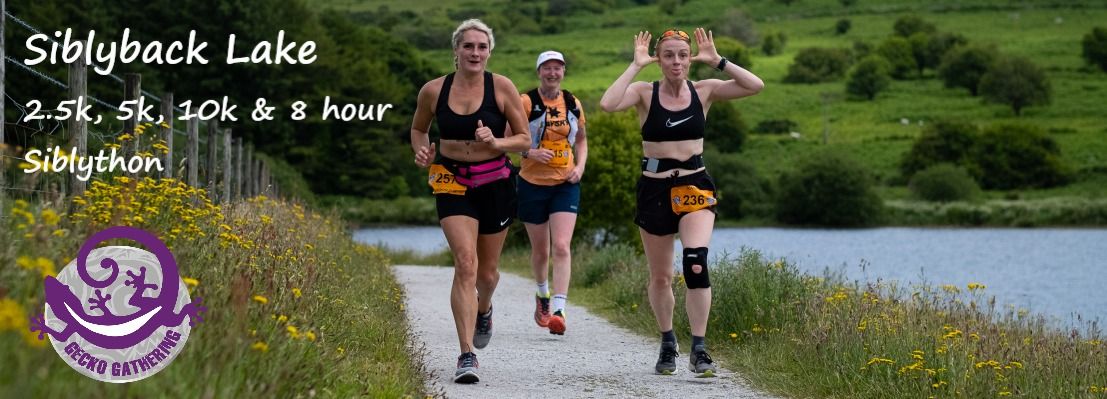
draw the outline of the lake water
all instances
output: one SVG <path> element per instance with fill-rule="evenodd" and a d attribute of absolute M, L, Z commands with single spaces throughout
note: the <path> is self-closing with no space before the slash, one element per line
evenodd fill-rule
<path fill-rule="evenodd" d="M 710 247 L 714 257 L 725 250 L 735 254 L 743 247 L 754 248 L 770 258 L 786 258 L 808 274 L 819 275 L 828 268 L 854 281 L 897 280 L 902 286 L 924 281 L 935 285 L 952 284 L 964 288 L 970 282 L 987 285 L 986 294 L 995 295 L 999 304 L 1009 304 L 1053 317 L 1067 325 L 1077 313 L 1085 319 L 1107 321 L 1107 229 L 948 229 L 892 228 L 839 230 L 761 228 L 727 228 L 715 230 Z M 358 230 L 354 236 L 357 241 L 428 253 L 447 248 L 445 239 L 438 227 L 405 227 Z"/>

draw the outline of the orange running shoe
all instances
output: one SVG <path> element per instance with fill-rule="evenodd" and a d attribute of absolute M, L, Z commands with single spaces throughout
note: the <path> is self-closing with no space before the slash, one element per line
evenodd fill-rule
<path fill-rule="evenodd" d="M 550 334 L 560 335 L 564 335 L 566 328 L 566 322 L 563 313 L 559 310 L 554 313 L 549 319 L 548 325 Z"/>
<path fill-rule="evenodd" d="M 536 294 L 536 308 L 534 314 L 534 318 L 539 327 L 547 328 L 550 317 L 549 307 L 550 303 L 550 296 L 543 297 Z"/>

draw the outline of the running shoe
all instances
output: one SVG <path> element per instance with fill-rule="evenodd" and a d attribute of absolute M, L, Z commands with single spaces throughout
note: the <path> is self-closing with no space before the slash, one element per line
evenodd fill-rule
<path fill-rule="evenodd" d="M 478 349 L 482 349 L 487 346 L 492 334 L 492 309 L 490 306 L 488 313 L 482 315 L 478 312 L 473 340 L 474 346 Z"/>
<path fill-rule="evenodd" d="M 676 369 L 676 358 L 678 355 L 678 346 L 676 342 L 669 342 L 663 341 L 661 346 L 659 358 L 655 366 L 655 370 L 657 374 L 668 375 L 675 373 Z"/>
<path fill-rule="evenodd" d="M 455 373 L 454 382 L 468 384 L 479 382 L 479 378 L 476 372 L 479 366 L 475 352 L 464 352 L 458 358 L 457 365 L 457 369 Z"/>
<path fill-rule="evenodd" d="M 536 294 L 535 298 L 536 306 L 534 314 L 534 318 L 538 326 L 545 328 L 548 324 L 550 317 L 549 307 L 550 303 L 550 298 L 547 294 L 546 298 Z"/>
<path fill-rule="evenodd" d="M 549 319 L 548 326 L 550 334 L 559 335 L 564 335 L 566 328 L 566 324 L 565 317 L 562 311 L 558 309 Z"/>
<path fill-rule="evenodd" d="M 716 370 L 713 361 L 706 351 L 705 346 L 699 345 L 694 347 L 689 357 L 689 370 L 697 374 L 696 378 L 707 378 L 714 377 Z"/>

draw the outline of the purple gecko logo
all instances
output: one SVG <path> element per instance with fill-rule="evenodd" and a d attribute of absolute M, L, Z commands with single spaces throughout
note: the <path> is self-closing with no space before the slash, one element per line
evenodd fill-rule
<path fill-rule="evenodd" d="M 52 345 L 61 357 L 78 372 L 96 380 L 119 383 L 135 381 L 148 377 L 165 368 L 183 347 L 193 326 L 202 320 L 198 313 L 208 310 L 200 304 L 200 297 L 193 301 L 181 279 L 174 257 L 164 243 L 151 233 L 134 227 L 115 226 L 94 234 L 83 243 L 75 260 L 71 262 L 55 277 L 45 277 L 45 313 L 32 317 L 30 329 L 42 339 L 48 335 Z M 125 246 L 95 247 L 110 239 L 125 239 L 137 242 L 149 250 Z"/>

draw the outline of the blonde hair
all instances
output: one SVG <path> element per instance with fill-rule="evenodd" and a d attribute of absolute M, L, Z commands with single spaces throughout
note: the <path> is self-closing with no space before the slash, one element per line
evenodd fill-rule
<path fill-rule="evenodd" d="M 489 40 L 489 51 L 493 50 L 495 41 L 492 29 L 480 20 L 474 18 L 462 22 L 455 30 L 452 35 L 452 48 L 457 49 L 463 33 L 468 30 L 477 30 L 486 34 Z"/>

